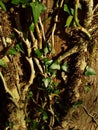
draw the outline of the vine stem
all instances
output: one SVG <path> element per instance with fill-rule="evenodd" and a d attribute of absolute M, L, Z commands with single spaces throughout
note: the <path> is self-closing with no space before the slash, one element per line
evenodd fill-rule
<path fill-rule="evenodd" d="M 87 27 L 91 24 L 93 17 L 93 12 L 94 0 L 84 0 L 84 1 L 86 5 L 87 10 L 86 17 L 84 19 L 84 27 L 87 28 L 89 28 Z"/>
<path fill-rule="evenodd" d="M 74 17 L 75 23 L 77 27 L 77 29 L 81 30 L 82 32 L 86 34 L 89 39 L 92 40 L 92 36 L 91 35 L 88 31 L 87 29 L 88 25 L 87 27 L 88 24 L 86 23 L 87 21 L 87 18 L 85 24 L 83 25 L 87 24 L 85 27 L 81 26 L 79 22 L 78 15 L 78 9 L 80 0 L 75 0 L 75 6 Z M 88 18 L 92 16 L 90 15 L 89 17 L 88 14 L 89 13 L 88 11 L 86 15 L 87 17 Z M 90 24 L 91 20 L 91 19 L 88 19 L 89 21 Z M 93 0 L 89 0 L 91 1 Z M 89 8 L 89 10 L 90 10 L 90 9 Z"/>
<path fill-rule="evenodd" d="M 77 52 L 78 52 L 78 46 L 74 46 L 73 48 L 63 54 L 64 55 L 59 56 L 57 60 L 58 62 L 59 63 L 66 58 L 71 55 Z"/>
<path fill-rule="evenodd" d="M 55 20 L 54 25 L 52 31 L 51 37 L 52 43 L 52 49 L 54 49 L 55 41 L 54 43 L 55 39 L 54 41 L 54 35 L 56 28 L 58 20 L 59 14 L 59 9 L 55 17 Z M 60 5 L 59 7 L 59 0 L 57 0 L 56 7 L 56 8 L 60 7 L 61 8 L 64 2 L 64 0 L 61 0 Z"/>

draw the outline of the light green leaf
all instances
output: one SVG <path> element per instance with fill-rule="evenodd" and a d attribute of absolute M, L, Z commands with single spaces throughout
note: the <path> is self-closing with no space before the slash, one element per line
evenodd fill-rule
<path fill-rule="evenodd" d="M 22 1 L 20 0 L 12 0 L 11 3 L 17 5 Z"/>
<path fill-rule="evenodd" d="M 49 65 L 52 64 L 53 60 L 46 59 L 48 60 L 46 62 L 45 60 L 45 65 Z"/>
<path fill-rule="evenodd" d="M 44 110 L 43 115 L 43 119 L 44 121 L 48 119 L 48 115 Z"/>
<path fill-rule="evenodd" d="M 44 48 L 44 51 L 45 55 L 49 53 L 49 50 L 47 46 Z"/>
<path fill-rule="evenodd" d="M 96 73 L 94 69 L 89 66 L 86 67 L 85 76 L 96 75 Z"/>
<path fill-rule="evenodd" d="M 76 102 L 75 102 L 73 106 L 74 107 L 76 108 L 83 104 L 83 102 L 84 101 L 80 100 Z"/>
<path fill-rule="evenodd" d="M 34 28 L 35 26 L 33 22 L 32 23 L 29 27 L 29 30 L 33 32 L 34 32 Z"/>
<path fill-rule="evenodd" d="M 30 5 L 31 6 L 34 19 L 34 23 L 37 23 L 40 15 L 42 12 L 46 10 L 46 9 L 45 5 L 44 5 L 39 2 L 35 1 L 36 2 L 31 2 Z"/>
<path fill-rule="evenodd" d="M 55 94 L 59 95 L 60 94 L 60 90 L 55 90 L 54 93 Z"/>
<path fill-rule="evenodd" d="M 66 72 L 69 72 L 69 67 L 67 63 L 64 63 L 61 67 L 62 70 Z"/>
<path fill-rule="evenodd" d="M 29 0 L 21 0 L 21 3 L 24 5 L 28 4 Z"/>
<path fill-rule="evenodd" d="M 58 82 L 53 82 L 53 86 L 55 87 L 58 86 Z"/>
<path fill-rule="evenodd" d="M 33 98 L 33 92 L 31 91 L 29 91 L 27 95 L 27 99 Z"/>
<path fill-rule="evenodd" d="M 76 11 L 72 8 L 70 8 L 71 13 L 72 17 L 74 15 L 74 11 Z"/>
<path fill-rule="evenodd" d="M 65 27 L 69 27 L 73 19 L 73 16 L 71 15 L 69 15 L 66 21 Z"/>
<path fill-rule="evenodd" d="M 19 44 L 16 44 L 15 49 L 19 52 L 23 53 L 24 55 L 24 51 L 21 45 L 21 43 L 17 43 Z"/>
<path fill-rule="evenodd" d="M 60 64 L 59 66 L 58 62 L 54 62 L 49 68 L 53 70 L 60 70 Z"/>
<path fill-rule="evenodd" d="M 6 67 L 6 66 L 5 62 L 1 59 L 0 60 L 0 66 L 2 67 Z"/>
<path fill-rule="evenodd" d="M 79 3 L 79 7 L 77 8 L 82 9 L 82 5 L 83 4 Z"/>
<path fill-rule="evenodd" d="M 3 10 L 6 11 L 6 8 L 4 3 L 0 0 L 0 5 Z"/>
<path fill-rule="evenodd" d="M 70 13 L 70 12 L 69 8 L 67 4 L 64 4 L 64 11 L 68 13 L 69 15 Z"/>
<path fill-rule="evenodd" d="M 42 53 L 40 49 L 37 49 L 35 52 L 35 53 L 39 59 L 42 55 Z"/>
<path fill-rule="evenodd" d="M 8 55 L 17 55 L 17 52 L 15 48 L 11 48 L 8 53 Z"/>
<path fill-rule="evenodd" d="M 36 130 L 37 126 L 38 126 L 38 122 L 33 120 L 33 122 L 31 119 L 32 122 L 29 130 Z"/>
<path fill-rule="evenodd" d="M 47 88 L 51 80 L 50 78 L 43 78 L 42 81 L 43 81 L 46 88 Z"/>
<path fill-rule="evenodd" d="M 84 88 L 85 93 L 89 92 L 91 88 L 91 86 L 90 85 L 86 85 Z"/>

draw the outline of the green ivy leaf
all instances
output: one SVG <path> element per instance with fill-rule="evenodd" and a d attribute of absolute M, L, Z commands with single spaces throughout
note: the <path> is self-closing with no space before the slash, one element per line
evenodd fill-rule
<path fill-rule="evenodd" d="M 49 68 L 53 70 L 60 70 L 60 66 L 57 61 L 53 63 Z"/>
<path fill-rule="evenodd" d="M 53 61 L 54 60 L 49 60 L 48 58 L 44 58 L 45 65 L 51 65 Z"/>
<path fill-rule="evenodd" d="M 45 5 L 44 5 L 39 2 L 35 1 L 36 2 L 31 2 L 30 5 L 31 6 L 34 19 L 34 23 L 37 23 L 40 15 L 42 12 L 46 10 L 46 9 Z"/>
<path fill-rule="evenodd" d="M 23 53 L 24 55 L 24 51 L 22 47 L 21 43 L 17 43 L 19 44 L 16 44 L 15 49 L 19 52 Z"/>
<path fill-rule="evenodd" d="M 32 23 L 29 27 L 29 30 L 33 32 L 34 32 L 34 28 L 35 26 L 33 22 Z"/>
<path fill-rule="evenodd" d="M 82 5 L 83 4 L 79 3 L 79 7 L 77 8 L 82 9 Z"/>
<path fill-rule="evenodd" d="M 27 4 L 28 4 L 29 0 L 11 0 L 11 3 L 16 5 L 21 4 L 23 5 L 21 6 L 24 7 L 26 6 L 22 6 Z"/>
<path fill-rule="evenodd" d="M 12 0 L 11 3 L 17 5 L 22 1 L 20 0 Z"/>
<path fill-rule="evenodd" d="M 0 60 L 0 66 L 2 67 L 6 67 L 6 66 L 5 62 L 1 59 Z"/>
<path fill-rule="evenodd" d="M 27 99 L 33 98 L 33 92 L 31 91 L 29 91 L 27 95 Z"/>
<path fill-rule="evenodd" d="M 40 49 L 36 49 L 35 53 L 39 59 L 41 57 L 43 53 L 42 53 Z"/>
<path fill-rule="evenodd" d="M 94 69 L 93 69 L 89 66 L 86 67 L 85 76 L 97 75 L 96 74 L 96 73 Z"/>
<path fill-rule="evenodd" d="M 60 90 L 54 90 L 54 94 L 60 95 L 58 94 L 60 94 Z"/>
<path fill-rule="evenodd" d="M 31 0 L 21 0 L 21 3 L 24 5 L 29 4 L 27 3 Z"/>
<path fill-rule="evenodd" d="M 91 86 L 90 85 L 86 85 L 84 88 L 85 93 L 89 92 L 91 88 Z"/>
<path fill-rule="evenodd" d="M 42 81 L 43 81 L 46 88 L 47 88 L 51 80 L 50 78 L 43 78 Z"/>
<path fill-rule="evenodd" d="M 33 120 L 33 122 L 31 119 L 31 124 L 29 130 L 36 130 L 38 125 L 38 122 L 37 122 Z"/>
<path fill-rule="evenodd" d="M 43 118 L 42 118 L 44 121 L 48 119 L 48 115 L 44 110 L 43 114 Z"/>
<path fill-rule="evenodd" d="M 70 7 L 71 15 L 74 16 L 74 11 L 75 11 L 72 7 L 71 9 Z"/>
<path fill-rule="evenodd" d="M 70 13 L 70 12 L 69 8 L 67 4 L 64 4 L 64 11 L 68 13 L 69 15 Z"/>
<path fill-rule="evenodd" d="M 69 27 L 73 19 L 73 16 L 71 15 L 69 15 L 66 21 L 65 27 Z"/>
<path fill-rule="evenodd" d="M 69 72 L 69 67 L 67 63 L 64 63 L 61 67 L 62 70 L 66 72 Z"/>
<path fill-rule="evenodd" d="M 78 107 L 84 103 L 82 102 L 84 101 L 80 100 L 76 102 L 75 102 L 73 106 L 73 107 L 77 108 L 75 107 Z"/>
<path fill-rule="evenodd" d="M 6 11 L 6 7 L 4 3 L 0 0 L 0 5 L 3 10 Z"/>
<path fill-rule="evenodd" d="M 8 53 L 8 55 L 17 55 L 17 52 L 15 48 L 11 48 Z"/>

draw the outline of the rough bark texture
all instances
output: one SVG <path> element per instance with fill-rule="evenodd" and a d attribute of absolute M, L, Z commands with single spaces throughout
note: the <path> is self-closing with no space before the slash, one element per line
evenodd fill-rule
<path fill-rule="evenodd" d="M 41 1 L 47 6 L 47 11 L 41 16 L 43 21 L 48 15 L 53 16 L 46 22 L 45 20 L 44 24 L 46 40 L 45 42 L 50 41 L 52 42 L 52 47 L 55 47 L 56 52 L 53 56 L 49 55 L 49 58 L 58 59 L 58 62 L 62 62 L 68 61 L 70 68 L 69 74 L 59 72 L 55 78 L 54 81 L 58 82 L 60 87 L 60 95 L 54 94 L 47 95 L 46 89 L 42 85 L 42 79 L 43 75 L 40 74 L 43 71 L 40 64 L 41 61 L 38 62 L 32 55 L 32 49 L 31 45 L 28 40 L 23 39 L 23 35 L 16 31 L 24 42 L 27 55 L 23 56 L 20 52 L 17 56 L 7 55 L 8 51 L 10 48 L 14 46 L 14 40 L 12 45 L 10 42 L 7 42 L 6 39 L 11 34 L 10 23 L 8 19 L 8 15 L 0 10 L 0 51 L 1 57 L 6 63 L 7 67 L 4 68 L 0 67 L 0 74 L 1 86 L 0 90 L 2 91 L 1 95 L 1 101 L 4 97 L 7 97 L 7 105 L 5 99 L 2 107 L 6 107 L 5 111 L 1 109 L 8 120 L 9 124 L 5 128 L 7 130 L 9 129 L 14 130 L 25 130 L 29 129 L 29 123 L 26 122 L 26 118 L 29 117 L 34 119 L 40 122 L 37 129 L 40 130 L 41 128 L 40 123 L 42 123 L 41 125 L 47 125 L 46 129 L 61 130 L 98 130 L 98 66 L 98 46 L 97 44 L 98 40 L 97 35 L 98 37 L 98 15 L 97 13 L 98 9 L 93 12 L 93 5 L 95 6 L 94 0 L 83 0 L 82 2 L 86 9 L 85 16 L 82 16 L 85 18 L 82 24 L 84 24 L 83 26 L 75 27 L 64 28 L 66 16 L 65 12 L 62 9 L 62 4 L 63 0 L 59 2 L 61 7 L 53 11 L 55 5 L 55 1 L 45 0 Z M 41 122 L 42 115 L 41 111 L 37 111 L 36 107 L 37 108 L 42 108 L 49 112 L 50 117 L 49 121 L 45 121 Z M 89 77 L 84 76 L 85 69 L 89 64 L 96 72 L 96 76 L 87 76 Z M 28 100 L 27 96 L 29 89 L 30 86 L 34 95 L 32 100 L 30 105 Z M 64 105 L 61 109 L 59 105 L 54 108 L 55 104 L 55 96 Z M 25 24 L 21 26 L 21 23 L 16 23 L 16 27 L 17 27 L 19 31 L 22 30 L 22 28 Z M 55 124 L 55 110 L 58 114 L 60 119 Z M 16 10 L 18 20 L 20 20 L 21 15 Z M 29 22 L 29 20 L 27 12 L 22 12 L 22 16 L 24 13 Z M 34 70 L 33 65 L 33 60 L 38 68 Z M 84 89 L 88 84 L 90 87 L 89 91 Z M 82 100 L 82 103 L 78 106 L 74 104 Z M 63 53 L 65 58 L 61 61 L 60 57 Z M 89 39 L 88 33 L 94 39 Z M 9 49 L 3 52 L 3 50 L 7 47 Z M 23 32 L 24 31 L 27 29 L 23 27 Z M 6 122 L 6 119 L 3 119 L 3 122 Z M 35 79 L 35 71 L 37 71 L 36 75 Z M 1 119 L 3 114 L 0 114 Z M 39 38 L 38 41 L 43 40 Z M 78 0 L 74 1 L 78 3 Z M 4 129 L 2 126 L 1 129 Z M 28 12 L 30 11 L 28 8 Z M 38 71 L 40 69 L 40 73 Z M 17 22 L 17 20 L 14 21 Z M 39 47 L 42 48 L 42 46 Z"/>

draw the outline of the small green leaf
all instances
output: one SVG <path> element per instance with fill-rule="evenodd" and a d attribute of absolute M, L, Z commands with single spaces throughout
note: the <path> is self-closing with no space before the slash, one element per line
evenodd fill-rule
<path fill-rule="evenodd" d="M 75 10 L 72 8 L 70 8 L 71 14 L 73 17 L 74 15 Z"/>
<path fill-rule="evenodd" d="M 65 27 L 69 27 L 73 19 L 73 16 L 71 15 L 69 15 L 66 21 Z"/>
<path fill-rule="evenodd" d="M 93 69 L 89 66 L 86 67 L 85 76 L 97 75 L 96 74 L 96 73 L 94 69 Z"/>
<path fill-rule="evenodd" d="M 0 5 L 3 10 L 6 11 L 6 7 L 4 3 L 0 0 Z"/>
<path fill-rule="evenodd" d="M 45 65 L 51 65 L 53 61 L 54 60 L 50 60 L 46 58 L 44 59 L 45 61 Z"/>
<path fill-rule="evenodd" d="M 20 0 L 12 0 L 11 3 L 17 5 L 22 1 Z"/>
<path fill-rule="evenodd" d="M 43 78 L 42 81 L 43 81 L 46 88 L 47 88 L 51 80 L 50 78 Z"/>
<path fill-rule="evenodd" d="M 44 53 L 45 55 L 49 53 L 49 48 L 48 50 L 47 45 L 44 49 Z"/>
<path fill-rule="evenodd" d="M 0 60 L 0 66 L 2 67 L 6 67 L 6 66 L 5 62 L 1 59 Z"/>
<path fill-rule="evenodd" d="M 67 4 L 64 4 L 64 11 L 68 13 L 69 15 L 70 13 L 70 12 L 69 8 Z"/>
<path fill-rule="evenodd" d="M 43 118 L 42 118 L 44 121 L 48 119 L 48 115 L 44 110 L 43 114 Z"/>
<path fill-rule="evenodd" d="M 56 50 L 53 48 L 52 47 L 51 53 L 54 54 L 56 53 Z"/>
<path fill-rule="evenodd" d="M 80 100 L 76 102 L 75 102 L 73 106 L 73 107 L 77 108 L 75 107 L 78 107 L 84 103 L 82 102 L 84 101 Z"/>
<path fill-rule="evenodd" d="M 40 49 L 37 49 L 35 52 L 35 53 L 39 59 L 41 57 L 43 53 L 42 52 Z"/>
<path fill-rule="evenodd" d="M 69 72 L 69 67 L 67 63 L 64 63 L 61 67 L 62 70 L 66 72 Z"/>
<path fill-rule="evenodd" d="M 27 95 L 27 99 L 33 98 L 33 92 L 31 91 L 29 91 Z"/>
<path fill-rule="evenodd" d="M 30 5 L 31 6 L 34 19 L 34 23 L 37 23 L 40 15 L 42 12 L 46 10 L 46 9 L 45 5 L 44 5 L 39 2 L 35 1 L 36 2 L 31 2 Z"/>
<path fill-rule="evenodd" d="M 33 32 L 34 32 L 34 28 L 35 26 L 33 22 L 32 23 L 29 27 L 29 30 Z"/>
<path fill-rule="evenodd" d="M 24 5 L 28 4 L 29 0 L 21 0 L 21 3 Z"/>
<path fill-rule="evenodd" d="M 45 48 L 44 49 L 44 53 L 46 54 L 50 52 L 51 52 L 51 50 L 52 48 L 50 43 L 47 43 Z"/>
<path fill-rule="evenodd" d="M 41 130 L 45 130 L 45 126 L 43 125 L 41 128 Z"/>
<path fill-rule="evenodd" d="M 21 43 L 17 43 L 19 44 L 16 44 L 15 49 L 19 52 L 23 53 L 24 55 L 24 51 L 22 47 Z"/>
<path fill-rule="evenodd" d="M 33 122 L 31 119 L 31 123 L 30 128 L 29 130 L 36 130 L 37 126 L 38 126 L 38 122 L 37 122 L 33 120 Z"/>
<path fill-rule="evenodd" d="M 11 48 L 8 53 L 8 55 L 17 55 L 17 52 L 15 48 Z"/>
<path fill-rule="evenodd" d="M 87 84 L 84 88 L 85 93 L 89 92 L 91 88 L 92 87 L 88 85 Z"/>
<path fill-rule="evenodd" d="M 54 62 L 49 68 L 53 70 L 60 70 L 60 64 L 59 66 L 58 62 Z"/>
<path fill-rule="evenodd" d="M 55 87 L 58 86 L 58 82 L 53 82 L 53 86 Z"/>
<path fill-rule="evenodd" d="M 60 94 L 60 90 L 55 90 L 54 93 L 55 94 L 59 95 Z"/>
<path fill-rule="evenodd" d="M 79 3 L 79 7 L 77 8 L 82 9 L 82 5 L 83 4 Z"/>

